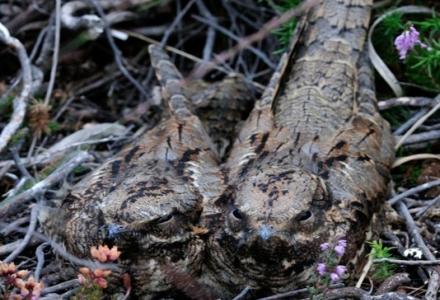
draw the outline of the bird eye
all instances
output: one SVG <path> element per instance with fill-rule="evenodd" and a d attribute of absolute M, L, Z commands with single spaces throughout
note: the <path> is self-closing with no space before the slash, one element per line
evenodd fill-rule
<path fill-rule="evenodd" d="M 243 216 L 239 209 L 234 209 L 232 212 L 232 214 L 235 218 L 240 220 L 243 219 Z"/>
<path fill-rule="evenodd" d="M 299 213 L 296 218 L 297 221 L 302 222 L 307 220 L 312 217 L 312 213 L 309 211 L 302 211 L 304 212 Z"/>
<path fill-rule="evenodd" d="M 157 220 L 157 224 L 163 224 L 169 222 L 172 218 L 173 220 L 173 214 L 169 214 L 169 215 L 162 217 L 161 217 Z"/>

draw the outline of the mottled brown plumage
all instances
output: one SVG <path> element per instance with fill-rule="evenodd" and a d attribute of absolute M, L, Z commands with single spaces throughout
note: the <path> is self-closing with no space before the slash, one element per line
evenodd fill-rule
<path fill-rule="evenodd" d="M 171 290 L 171 285 L 164 271 L 167 266 L 173 266 L 177 271 L 192 274 L 197 273 L 201 266 L 201 256 L 204 246 L 200 238 L 200 232 L 194 229 L 205 202 L 211 201 L 219 196 L 223 190 L 223 175 L 219 167 L 219 158 L 216 150 L 200 119 L 191 112 L 189 102 L 183 93 L 181 75 L 163 52 L 157 47 L 151 45 L 150 50 L 152 62 L 165 93 L 169 112 L 169 117 L 139 138 L 137 142 L 127 147 L 77 184 L 61 206 L 61 215 L 55 222 L 55 230 L 69 250 L 80 256 L 88 256 L 90 247 L 104 243 L 117 245 L 123 254 L 122 259 L 132 276 L 136 292 L 151 294 Z"/>
<path fill-rule="evenodd" d="M 352 260 L 363 243 L 372 217 L 380 208 L 386 196 L 389 171 L 393 158 L 393 139 L 388 125 L 378 113 L 370 68 L 366 56 L 363 52 L 372 1 L 368 0 L 323 0 L 310 13 L 303 38 L 290 55 L 284 58 L 268 89 L 256 106 L 240 132 L 225 166 L 230 187 L 214 206 L 222 211 L 217 230 L 210 238 L 207 249 L 210 253 L 206 280 L 225 293 L 236 292 L 246 286 L 270 293 L 283 291 L 305 285 L 310 279 L 320 252 L 319 245 L 324 242 L 333 242 L 339 238 L 348 239 L 348 249 L 343 261 Z"/>
<path fill-rule="evenodd" d="M 237 104 L 225 95 L 210 97 L 209 89 L 200 84 L 202 92 L 190 102 L 184 94 L 182 77 L 159 48 L 152 46 L 150 50 L 152 62 L 165 93 L 169 109 L 167 118 L 79 183 L 63 203 L 59 220 L 60 235 L 68 248 L 80 256 L 87 256 L 90 246 L 106 242 L 118 245 L 124 253 L 123 262 L 134 276 L 134 287 L 138 294 L 151 295 L 172 290 L 171 278 L 197 278 L 220 296 L 229 297 L 246 286 L 268 293 L 283 291 L 306 284 L 314 270 L 321 243 L 347 238 L 348 246 L 344 261 L 352 260 L 363 243 L 373 215 L 379 211 L 387 192 L 389 169 L 393 159 L 393 139 L 388 125 L 378 113 L 370 67 L 365 52 L 365 40 L 372 0 L 322 0 L 309 13 L 304 34 L 294 49 L 284 56 L 267 89 L 236 136 L 236 120 L 244 118 L 246 103 Z M 206 99 L 211 98 L 222 112 L 216 115 L 205 115 Z M 232 135 L 235 142 L 223 165 L 223 158 Z M 167 276 L 166 270 L 172 270 L 179 276 Z"/>

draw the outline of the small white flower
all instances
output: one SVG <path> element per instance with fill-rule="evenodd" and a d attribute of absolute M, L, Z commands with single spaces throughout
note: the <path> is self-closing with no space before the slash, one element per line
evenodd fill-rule
<path fill-rule="evenodd" d="M 422 251 L 418 248 L 409 248 L 405 250 L 403 255 L 406 257 L 409 257 L 418 259 L 422 259 Z"/>

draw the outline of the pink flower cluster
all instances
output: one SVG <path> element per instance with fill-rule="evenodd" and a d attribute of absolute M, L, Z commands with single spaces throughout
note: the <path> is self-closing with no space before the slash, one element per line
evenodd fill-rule
<path fill-rule="evenodd" d="M 319 275 L 322 277 L 329 275 L 331 282 L 334 283 L 342 279 L 347 272 L 347 268 L 342 265 L 329 265 L 325 263 L 319 263 L 316 269 Z M 339 257 L 343 256 L 345 252 L 347 244 L 346 240 L 342 239 L 337 242 L 333 249 L 334 253 Z M 330 243 L 324 243 L 320 245 L 321 251 L 325 252 L 332 248 L 331 247 Z"/>
<path fill-rule="evenodd" d="M 113 273 L 110 270 L 100 269 L 91 270 L 91 269 L 84 267 L 79 269 L 80 273 L 78 276 L 79 281 L 83 286 L 88 287 L 92 287 L 94 284 L 103 289 L 107 288 L 108 284 L 107 278 Z M 106 245 L 100 245 L 97 247 L 91 247 L 91 256 L 95 259 L 102 263 L 112 262 L 117 260 L 122 253 L 118 250 L 116 246 L 110 248 Z"/>
<path fill-rule="evenodd" d="M 44 286 L 43 282 L 38 282 L 33 276 L 29 276 L 26 280 L 24 278 L 28 276 L 29 272 L 26 270 L 22 270 L 18 271 L 14 263 L 6 263 L 0 262 L 0 276 L 3 280 L 3 284 L 5 285 L 6 289 L 2 295 L 4 299 L 36 300 L 39 299 Z M 8 294 L 8 290 L 11 288 L 16 288 L 20 290 L 20 294 Z"/>
<path fill-rule="evenodd" d="M 418 45 L 423 48 L 427 47 L 425 44 L 420 41 L 420 33 L 413 27 L 415 26 L 411 26 L 410 29 L 405 31 L 395 38 L 394 44 L 399 53 L 400 59 L 403 60 L 406 58 L 408 51 L 413 49 L 416 45 Z"/>

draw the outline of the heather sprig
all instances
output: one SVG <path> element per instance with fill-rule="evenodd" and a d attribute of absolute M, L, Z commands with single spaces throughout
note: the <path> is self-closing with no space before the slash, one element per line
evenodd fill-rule
<path fill-rule="evenodd" d="M 420 34 L 413 25 L 407 30 L 406 30 L 396 37 L 394 44 L 399 53 L 400 58 L 401 60 L 405 60 L 406 56 L 407 56 L 408 52 L 415 48 L 417 46 L 419 46 L 423 48 L 427 48 L 427 45 L 421 42 L 420 38 Z"/>
<path fill-rule="evenodd" d="M 408 22 L 406 26 L 408 28 L 395 38 L 394 43 L 395 47 L 399 54 L 401 60 L 405 67 L 405 74 L 415 83 L 426 87 L 432 89 L 440 90 L 440 44 L 439 40 L 440 34 L 440 18 L 435 17 L 418 22 Z"/>
<path fill-rule="evenodd" d="M 320 291 L 325 294 L 325 292 L 328 288 L 330 284 L 338 283 L 347 277 L 347 267 L 340 264 L 340 262 L 345 253 L 347 246 L 347 242 L 345 239 L 341 239 L 333 243 L 325 242 L 320 245 L 321 254 L 318 262 L 315 268 L 316 272 L 315 277 L 315 286 L 309 290 L 311 290 L 312 296 Z"/>
<path fill-rule="evenodd" d="M 344 239 L 338 240 L 333 246 L 329 243 L 324 243 L 319 246 L 322 252 L 321 259 L 316 268 L 316 270 L 319 276 L 319 281 L 325 285 L 328 285 L 328 282 L 335 283 L 343 279 L 346 273 L 347 269 L 344 265 L 339 265 L 340 260 L 344 254 L 347 246 L 347 241 Z"/>

